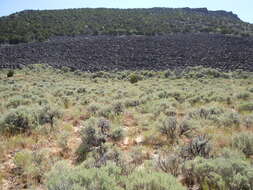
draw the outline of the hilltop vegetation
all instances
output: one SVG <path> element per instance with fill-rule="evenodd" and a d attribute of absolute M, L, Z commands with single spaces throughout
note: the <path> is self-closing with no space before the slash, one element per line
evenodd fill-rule
<path fill-rule="evenodd" d="M 41 11 L 29 10 L 16 13 L 9 16 L 0 18 L 0 43 L 9 43 L 13 44 L 25 42 L 44 41 L 52 37 L 57 36 L 94 35 L 164 35 L 178 33 L 198 33 L 202 32 L 223 34 L 240 35 L 247 36 L 253 34 L 253 26 L 240 20 L 237 16 L 230 12 L 220 11 L 209 11 L 206 9 L 191 9 L 187 8 L 179 9 L 163 8 L 141 9 L 108 9 L 101 8 L 97 9 L 77 9 L 55 10 L 49 10 Z"/>
<path fill-rule="evenodd" d="M 230 72 L 224 72 L 214 69 L 200 67 L 188 68 L 182 71 L 175 70 L 157 71 L 134 71 L 102 72 L 89 73 L 76 71 L 72 72 L 67 68 L 58 69 L 44 65 L 30 65 L 20 70 L 0 70 L 0 186 L 6 189 L 78 190 L 82 189 L 97 190 L 168 190 L 203 189 L 215 190 L 220 189 L 233 190 L 238 189 L 249 190 L 253 189 L 253 103 L 253 74 L 249 72 L 238 71 Z"/>

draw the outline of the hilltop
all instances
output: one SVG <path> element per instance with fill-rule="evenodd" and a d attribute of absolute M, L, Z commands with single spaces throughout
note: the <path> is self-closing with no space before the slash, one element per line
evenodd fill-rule
<path fill-rule="evenodd" d="M 242 21 L 238 16 L 231 12 L 221 11 L 210 11 L 205 8 L 192 9 L 188 8 L 176 8 L 178 9 L 166 8 L 136 9 L 113 9 L 99 8 L 95 9 L 85 8 L 80 9 L 48 10 L 38 11 L 40 10 L 27 10 L 4 17 L 0 17 L 0 43 L 7 43 L 14 44 L 27 42 L 44 41 L 56 36 L 96 35 L 165 35 L 179 33 L 205 33 L 226 34 L 244 36 L 248 36 L 253 34 L 253 25 Z"/>

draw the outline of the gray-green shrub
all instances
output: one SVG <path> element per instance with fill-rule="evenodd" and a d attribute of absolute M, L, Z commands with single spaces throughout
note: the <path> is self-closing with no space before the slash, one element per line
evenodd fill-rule
<path fill-rule="evenodd" d="M 239 158 L 228 158 L 220 157 L 213 159 L 207 159 L 198 157 L 193 160 L 186 162 L 185 167 L 184 174 L 189 184 L 194 184 L 194 182 L 200 185 L 200 189 L 222 189 L 238 190 L 236 189 L 251 190 L 253 187 L 253 169 L 251 165 L 246 161 Z"/>
<path fill-rule="evenodd" d="M 182 146 L 181 153 L 181 157 L 185 159 L 192 159 L 198 156 L 200 156 L 206 158 L 210 157 L 211 149 L 212 151 L 212 146 L 210 142 L 210 139 L 205 135 L 201 135 L 192 139 L 190 143 L 187 145 L 183 147 Z"/>
<path fill-rule="evenodd" d="M 9 70 L 7 74 L 8 79 L 9 78 L 14 76 L 14 70 Z"/>
<path fill-rule="evenodd" d="M 54 120 L 61 117 L 61 112 L 57 109 L 53 109 L 49 106 L 42 107 L 38 106 L 24 107 L 26 106 L 21 106 L 19 107 L 11 110 L 5 114 L 4 114 L 0 120 L 0 126 L 1 126 L 0 130 L 3 132 L 7 132 L 11 134 L 22 133 L 29 131 L 35 128 L 39 125 L 44 125 L 42 124 L 50 123 L 52 127 L 53 126 Z"/>
<path fill-rule="evenodd" d="M 124 132 L 123 132 L 122 128 L 118 127 L 116 128 L 114 128 L 111 133 L 111 135 L 110 135 L 112 140 L 116 141 L 120 141 L 124 136 Z"/>
<path fill-rule="evenodd" d="M 171 175 L 166 173 L 153 171 L 149 171 L 144 169 L 139 171 L 135 171 L 129 176 L 128 176 L 125 182 L 126 186 L 126 190 L 186 190 L 186 188 L 181 185 L 174 176 Z"/>
<path fill-rule="evenodd" d="M 239 150 L 240 151 L 241 151 L 247 156 L 253 155 L 253 134 L 245 132 L 243 132 L 235 136 L 232 140 L 232 147 L 233 147 Z"/>
<path fill-rule="evenodd" d="M 2 132 L 6 132 L 11 134 L 22 133 L 26 132 L 30 130 L 36 126 L 37 124 L 36 116 L 33 109 L 25 107 L 24 108 L 23 106 L 16 109 L 13 109 L 3 115 L 0 121 L 0 127 L 1 125 L 0 131 Z"/>
<path fill-rule="evenodd" d="M 253 103 L 251 102 L 245 102 L 247 103 L 243 103 L 239 105 L 238 110 L 241 111 L 253 111 Z"/>
<path fill-rule="evenodd" d="M 167 138 L 173 143 L 176 138 L 176 134 L 177 126 L 178 126 L 176 117 L 165 117 L 161 122 L 159 127 L 159 131 L 163 134 L 166 135 Z"/>
<path fill-rule="evenodd" d="M 121 172 L 121 169 L 114 164 L 109 164 L 100 168 L 90 168 L 88 169 L 81 166 L 77 167 L 72 167 L 65 161 L 61 161 L 54 166 L 48 174 L 46 184 L 48 190 L 84 190 L 82 189 L 89 190 L 124 190 L 118 184 Z"/>

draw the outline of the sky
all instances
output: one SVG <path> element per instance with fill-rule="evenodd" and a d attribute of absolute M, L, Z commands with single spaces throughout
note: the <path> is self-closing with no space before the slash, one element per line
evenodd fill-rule
<path fill-rule="evenodd" d="M 253 23 L 253 0 L 0 0 L 0 16 L 6 16 L 13 13 L 24 10 L 31 9 L 37 10 L 52 9 L 77 8 L 87 8 L 85 7 L 94 8 L 100 7 L 115 8 L 140 8 L 163 7 L 168 7 L 172 8 L 187 7 L 193 8 L 206 7 L 210 10 L 222 10 L 231 11 L 238 15 L 242 20 L 248 22 Z"/>

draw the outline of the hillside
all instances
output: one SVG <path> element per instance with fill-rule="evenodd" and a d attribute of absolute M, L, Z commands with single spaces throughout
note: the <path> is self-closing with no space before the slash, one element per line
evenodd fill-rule
<path fill-rule="evenodd" d="M 87 8 L 83 9 L 50 10 L 40 11 L 28 10 L 12 14 L 12 15 L 0 18 L 0 43 L 9 43 L 14 44 L 23 42 L 44 41 L 52 37 L 57 36 L 93 35 L 134 35 L 164 35 L 178 33 L 198 33 L 203 32 L 221 34 L 227 34 L 247 36 L 253 34 L 253 26 L 240 20 L 237 16 L 231 12 L 219 11 L 209 11 L 204 8 L 197 9 L 183 8 L 176 9 L 166 8 L 138 9 L 107 9 L 103 8 L 95 9 L 90 9 Z"/>
<path fill-rule="evenodd" d="M 18 68 L 28 64 L 45 63 L 58 68 L 64 66 L 69 67 L 75 70 L 89 71 L 93 72 L 103 70 L 107 71 L 116 70 L 159 70 L 180 68 L 184 68 L 188 66 L 197 66 L 201 65 L 207 67 L 218 68 L 225 71 L 240 69 L 248 71 L 253 71 L 253 37 L 244 38 L 213 34 L 176 34 L 165 36 L 153 36 L 149 37 L 145 36 L 90 36 L 68 37 L 59 37 L 47 42 L 31 43 L 0 47 L 0 68 Z"/>
<path fill-rule="evenodd" d="M 214 190 L 253 190 L 253 184 L 253 113 L 253 73 L 239 72 L 220 72 L 214 69 L 206 68 L 189 68 L 182 73 L 163 71 L 133 71 L 88 73 L 84 72 L 77 73 L 57 69 L 43 65 L 31 65 L 22 69 L 14 70 L 14 76 L 7 75 L 7 70 L 0 70 L 0 190 L 83 190 L 200 190 L 205 189 Z"/>

